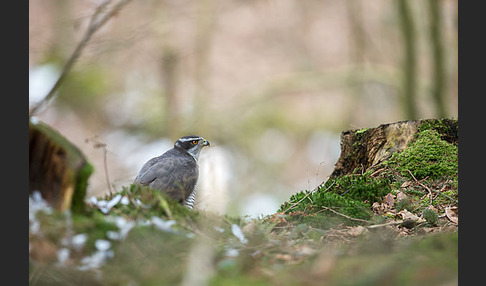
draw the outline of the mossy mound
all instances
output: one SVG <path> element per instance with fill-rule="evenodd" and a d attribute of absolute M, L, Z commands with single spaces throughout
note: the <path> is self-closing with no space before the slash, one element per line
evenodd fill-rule
<path fill-rule="evenodd" d="M 74 212 L 83 212 L 84 200 L 88 183 L 88 179 L 94 170 L 92 165 L 88 161 L 80 149 L 58 132 L 46 124 L 35 118 L 30 118 L 29 123 L 29 195 L 38 190 L 46 200 L 55 208 L 62 211 L 70 209 Z"/>
<path fill-rule="evenodd" d="M 197 212 L 194 212 L 175 201 L 166 194 L 148 187 L 131 184 L 133 185 L 123 187 L 119 193 L 110 195 L 106 195 L 103 199 L 108 200 L 112 199 L 115 195 L 125 196 L 132 204 L 117 204 L 111 212 L 117 215 L 129 216 L 136 219 L 148 219 L 154 216 L 163 217 L 169 219 L 190 217 L 192 219 L 197 219 Z M 133 208 L 134 204 L 138 204 L 143 207 L 137 208 Z"/>
<path fill-rule="evenodd" d="M 410 176 L 411 173 L 418 180 L 428 177 L 432 179 L 440 179 L 438 178 L 457 176 L 458 168 L 458 146 L 441 139 L 441 134 L 434 129 L 426 129 L 417 133 L 415 138 L 403 152 L 394 153 L 390 159 L 384 162 L 389 168 L 397 170 L 404 176 Z"/>
<path fill-rule="evenodd" d="M 288 202 L 283 203 L 278 211 L 280 213 L 289 214 L 291 219 L 301 222 L 308 222 L 315 226 L 323 228 L 329 228 L 343 222 L 343 218 L 331 210 L 334 210 L 342 214 L 358 220 L 345 220 L 346 224 L 353 225 L 359 223 L 359 220 L 368 220 L 372 218 L 373 214 L 371 210 L 371 205 L 375 202 L 380 202 L 385 195 L 391 191 L 390 182 L 387 178 L 371 178 L 369 173 L 362 175 L 348 175 L 330 179 L 314 191 L 302 191 L 291 196 Z"/>
<path fill-rule="evenodd" d="M 369 128 L 343 132 L 345 141 L 340 143 L 347 146 L 337 166 L 341 170 L 335 173 L 323 184 L 312 191 L 305 190 L 291 196 L 288 202 L 281 205 L 278 212 L 287 215 L 287 220 L 302 223 L 308 223 L 314 227 L 329 228 L 339 224 L 350 225 L 365 224 L 383 220 L 391 217 L 390 209 L 397 214 L 404 210 L 412 212 L 433 225 L 438 225 L 437 212 L 444 212 L 446 207 L 457 206 L 458 145 L 458 120 L 446 119 L 400 122 L 396 124 L 383 125 L 375 129 Z M 353 150 L 367 162 L 378 162 L 365 168 L 360 166 L 346 172 L 346 166 L 352 166 L 351 159 Z M 389 200 L 383 208 L 388 210 L 388 216 L 377 215 L 377 210 L 387 195 Z M 394 200 L 399 192 L 408 199 Z M 369 150 L 373 156 L 362 155 L 363 150 Z"/>

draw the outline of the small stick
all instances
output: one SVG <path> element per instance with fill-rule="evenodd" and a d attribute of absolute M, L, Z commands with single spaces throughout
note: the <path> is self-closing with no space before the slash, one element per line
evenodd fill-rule
<path fill-rule="evenodd" d="M 432 190 L 425 185 L 423 184 L 418 180 L 417 180 L 410 170 L 407 169 L 407 170 L 415 181 L 421 186 L 425 188 L 429 193 L 430 198 L 432 203 L 432 198 L 431 193 L 432 191 L 445 197 L 455 202 L 456 203 L 458 203 L 458 201 L 451 197 L 442 193 L 442 191 L 443 190 L 445 189 L 445 185 L 441 190 L 441 191 L 434 190 Z"/>
<path fill-rule="evenodd" d="M 292 205 L 287 209 L 282 213 L 285 213 L 299 204 L 305 199 L 317 190 L 319 186 L 314 189 L 314 190 L 310 192 L 300 200 Z M 323 191 L 325 192 L 331 188 L 334 184 L 336 182 L 334 182 L 325 190 Z"/>
<path fill-rule="evenodd" d="M 393 225 L 398 225 L 403 223 L 403 221 L 391 221 L 391 222 L 380 224 L 373 225 L 367 226 L 366 227 L 370 229 L 381 227 L 383 227 Z"/>
<path fill-rule="evenodd" d="M 370 223 L 366 220 L 360 219 L 350 217 L 344 214 L 338 212 L 330 208 L 323 206 L 322 207 L 323 209 L 328 210 L 336 214 L 346 218 L 353 221 L 356 221 L 366 223 Z"/>

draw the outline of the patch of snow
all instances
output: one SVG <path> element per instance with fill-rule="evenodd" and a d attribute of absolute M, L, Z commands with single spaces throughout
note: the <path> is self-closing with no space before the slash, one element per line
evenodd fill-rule
<path fill-rule="evenodd" d="M 70 254 L 70 250 L 67 248 L 62 248 L 57 251 L 58 264 L 60 265 L 64 265 L 64 264 L 67 260 L 68 259 Z"/>
<path fill-rule="evenodd" d="M 123 196 L 120 201 L 121 204 L 124 205 L 128 205 L 130 202 L 128 198 L 129 197 Z"/>
<path fill-rule="evenodd" d="M 111 246 L 111 242 L 107 240 L 101 239 L 99 239 L 95 241 L 95 246 L 98 251 L 107 251 Z"/>
<path fill-rule="evenodd" d="M 232 232 L 235 237 L 237 237 L 240 242 L 244 244 L 248 243 L 248 241 L 246 237 L 244 235 L 241 229 L 238 225 L 234 224 L 232 224 L 231 229 Z"/>
<path fill-rule="evenodd" d="M 173 225 L 177 222 L 173 220 L 169 220 L 167 221 L 158 217 L 155 217 L 155 216 L 151 218 L 151 222 L 154 226 L 160 230 L 168 232 L 174 232 L 173 228 L 172 230 L 172 225 Z"/>
<path fill-rule="evenodd" d="M 239 251 L 236 249 L 231 248 L 227 250 L 226 249 L 225 256 L 230 257 L 237 257 L 239 255 Z"/>
<path fill-rule="evenodd" d="M 88 238 L 88 235 L 84 233 L 79 234 L 75 235 L 74 235 L 71 240 L 71 243 L 73 248 L 78 251 L 82 249 Z"/>
<path fill-rule="evenodd" d="M 81 260 L 81 264 L 82 264 L 78 269 L 83 271 L 91 269 L 95 269 L 101 267 L 106 261 L 107 260 L 114 257 L 114 252 L 110 250 L 111 251 L 98 251 L 93 254 L 93 255 L 85 257 Z"/>

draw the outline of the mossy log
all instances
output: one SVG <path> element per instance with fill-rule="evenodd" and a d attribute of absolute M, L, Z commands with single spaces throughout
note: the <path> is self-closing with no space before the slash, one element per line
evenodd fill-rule
<path fill-rule="evenodd" d="M 330 176 L 332 178 L 355 173 L 363 173 L 378 165 L 380 163 L 390 158 L 393 153 L 403 151 L 420 130 L 427 129 L 434 129 L 440 134 L 441 139 L 453 144 L 457 145 L 458 139 L 458 121 L 453 119 L 427 119 L 425 120 L 412 120 L 380 125 L 375 128 L 368 128 L 343 131 L 340 138 L 341 153 L 334 170 Z"/>
<path fill-rule="evenodd" d="M 64 211 L 71 208 L 73 212 L 81 212 L 84 208 L 84 201 L 88 179 L 94 169 L 79 149 L 60 134 L 44 123 L 40 122 L 36 119 L 29 120 L 29 194 L 36 190 L 41 193 L 43 198 L 54 208 L 61 211 Z"/>

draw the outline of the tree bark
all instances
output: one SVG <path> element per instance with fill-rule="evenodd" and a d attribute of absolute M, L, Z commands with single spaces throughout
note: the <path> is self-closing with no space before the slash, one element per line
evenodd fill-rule
<path fill-rule="evenodd" d="M 86 192 L 88 178 L 93 171 L 93 167 L 86 159 L 79 149 L 60 134 L 45 124 L 34 119 L 29 122 L 29 194 L 35 191 L 39 191 L 44 199 L 54 208 L 58 210 L 63 211 L 70 209 L 74 212 L 81 212 L 84 208 L 84 200 Z"/>
<path fill-rule="evenodd" d="M 382 124 L 375 128 L 368 128 L 343 131 L 340 138 L 341 152 L 340 156 L 330 177 L 331 178 L 337 177 L 349 174 L 360 174 L 365 172 L 391 157 L 393 153 L 404 150 L 419 130 L 420 124 L 429 124 L 437 129 L 445 141 L 456 144 L 458 140 L 458 121 L 451 119 L 428 119 L 426 120 L 416 120 L 404 121 L 388 124 Z"/>

